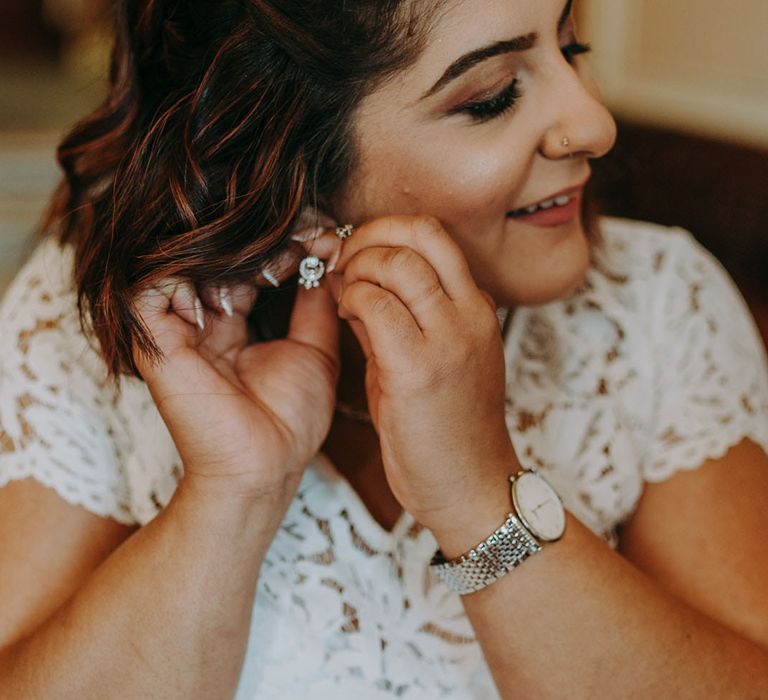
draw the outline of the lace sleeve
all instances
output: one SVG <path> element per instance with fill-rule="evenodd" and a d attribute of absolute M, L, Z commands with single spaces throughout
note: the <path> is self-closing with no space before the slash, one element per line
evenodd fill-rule
<path fill-rule="evenodd" d="M 80 331 L 75 300 L 66 275 L 68 255 L 52 242 L 45 242 L 17 277 L 0 306 L 0 487 L 12 481 L 31 477 L 55 491 L 63 499 L 102 517 L 110 517 L 124 524 L 132 524 L 127 487 L 105 408 L 110 405 L 109 384 L 96 378 L 97 357 Z"/>
<path fill-rule="evenodd" d="M 708 459 L 719 458 L 744 438 L 749 438 L 768 451 L 768 364 L 764 347 L 750 313 L 736 286 L 719 263 L 686 232 L 670 233 L 676 240 L 667 253 L 659 249 L 656 255 L 658 304 L 654 324 L 654 350 L 657 369 L 655 424 L 644 467 L 644 476 L 649 481 L 658 482 L 683 469 L 693 469 Z"/>

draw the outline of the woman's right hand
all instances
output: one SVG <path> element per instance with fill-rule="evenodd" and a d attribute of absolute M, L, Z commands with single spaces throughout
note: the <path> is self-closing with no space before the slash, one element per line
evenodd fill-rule
<path fill-rule="evenodd" d="M 288 506 L 305 468 L 318 451 L 327 434 L 333 416 L 338 368 L 338 321 L 334 302 L 327 288 L 310 292 L 300 287 L 286 339 L 249 345 L 246 318 L 256 300 L 257 290 L 243 286 L 213 294 L 207 292 L 205 309 L 190 284 L 179 280 L 168 280 L 160 286 L 144 291 L 137 300 L 137 309 L 164 357 L 154 363 L 138 351 L 134 351 L 135 361 L 175 442 L 184 463 L 184 485 L 213 494 L 259 500 L 264 498 Z"/>

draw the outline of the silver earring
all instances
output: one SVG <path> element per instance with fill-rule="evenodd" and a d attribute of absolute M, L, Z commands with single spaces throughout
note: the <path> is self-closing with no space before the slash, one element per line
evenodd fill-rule
<path fill-rule="evenodd" d="M 348 224 L 336 228 L 336 235 L 341 241 L 345 241 L 347 239 L 352 235 L 354 228 L 352 225 Z"/>
<path fill-rule="evenodd" d="M 319 287 L 319 283 L 323 279 L 326 270 L 325 263 L 316 256 L 310 255 L 302 260 L 299 267 L 300 276 L 299 279 L 299 284 L 304 286 L 306 290 Z"/>

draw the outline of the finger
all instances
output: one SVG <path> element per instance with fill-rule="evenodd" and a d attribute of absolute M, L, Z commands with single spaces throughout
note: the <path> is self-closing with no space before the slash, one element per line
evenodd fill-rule
<path fill-rule="evenodd" d="M 348 319 L 348 323 L 360 345 L 366 360 L 370 360 L 373 353 L 370 340 L 364 324 L 359 319 Z"/>
<path fill-rule="evenodd" d="M 236 316 L 247 317 L 257 300 L 259 291 L 255 284 L 239 284 L 235 285 L 212 285 L 202 289 L 200 295 L 205 308 L 225 317 L 232 318 Z"/>
<path fill-rule="evenodd" d="M 195 343 L 200 331 L 199 321 L 202 305 L 193 287 L 190 283 L 177 278 L 167 278 L 157 285 L 146 289 L 139 293 L 134 302 L 134 307 L 146 329 L 162 355 L 159 363 L 134 346 L 133 354 L 137 367 L 144 378 L 156 374 L 167 357 L 178 351 Z"/>
<path fill-rule="evenodd" d="M 351 258 L 344 271 L 343 280 L 345 287 L 362 280 L 372 282 L 395 294 L 408 309 L 422 330 L 426 331 L 436 328 L 444 328 L 447 316 L 453 314 L 454 308 L 452 301 L 448 298 L 436 272 L 422 256 L 409 247 L 374 247 L 363 249 Z"/>
<path fill-rule="evenodd" d="M 255 281 L 257 288 L 265 288 L 269 287 L 278 288 L 288 279 L 296 274 L 301 259 L 307 255 L 305 249 L 297 243 L 289 242 L 286 246 L 273 255 L 269 261 L 263 266 Z"/>
<path fill-rule="evenodd" d="M 466 260 L 461 250 L 437 220 L 430 217 L 415 216 L 392 216 L 378 219 L 360 226 L 344 244 L 336 268 L 336 272 L 342 272 L 351 259 L 365 247 L 410 247 L 425 259 L 438 275 L 442 287 L 451 300 L 462 300 L 474 297 L 477 293 L 477 287 L 472 277 Z"/>
<path fill-rule="evenodd" d="M 216 285 L 211 285 L 201 288 L 199 295 L 205 308 L 217 315 L 224 316 L 231 318 L 234 316 L 234 312 L 228 288 L 224 286 Z"/>
<path fill-rule="evenodd" d="M 183 320 L 193 326 L 200 326 L 202 304 L 193 286 L 190 282 L 174 277 L 165 279 L 158 284 L 142 291 L 137 297 L 134 303 L 137 311 L 145 323 L 150 327 L 173 311 Z"/>
<path fill-rule="evenodd" d="M 308 290 L 302 287 L 298 290 L 288 332 L 288 339 L 316 348 L 337 368 L 339 360 L 339 327 L 335 304 L 330 292 L 324 285 L 316 289 Z"/>
<path fill-rule="evenodd" d="M 205 330 L 206 324 L 205 311 L 201 300 L 194 286 L 191 282 L 183 280 L 175 280 L 172 287 L 168 285 L 165 290 L 170 292 L 170 301 L 172 310 L 181 318 L 192 325 L 196 325 L 201 330 Z"/>
<path fill-rule="evenodd" d="M 370 352 L 380 361 L 385 357 L 390 359 L 389 366 L 392 359 L 405 357 L 423 338 L 422 332 L 409 310 L 395 294 L 371 282 L 360 280 L 344 288 L 340 302 L 339 315 L 343 318 L 349 318 L 362 322 L 367 335 Z"/>
<path fill-rule="evenodd" d="M 237 287 L 219 286 L 209 286 L 201 290 L 200 294 L 205 310 L 205 332 L 197 346 L 202 355 L 215 365 L 222 359 L 227 359 L 230 353 L 239 351 L 248 344 L 248 326 L 246 318 L 257 295 L 257 290 L 251 285 L 238 285 Z"/>

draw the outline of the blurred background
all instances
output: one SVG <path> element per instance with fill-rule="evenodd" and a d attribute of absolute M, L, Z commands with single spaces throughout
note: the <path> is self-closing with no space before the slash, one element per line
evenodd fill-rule
<path fill-rule="evenodd" d="M 604 212 L 684 227 L 717 255 L 736 280 L 751 305 L 764 336 L 768 339 L 768 38 L 768 2 L 764 0 L 730 0 L 726 7 L 720 0 L 576 0 L 581 39 L 593 44 L 592 64 L 607 101 L 620 123 L 617 149 L 597 167 L 596 187 Z M 1 0 L 0 5 L 0 294 L 28 251 L 35 227 L 58 175 L 53 151 L 67 127 L 99 103 L 104 93 L 110 41 L 109 0 Z"/>

